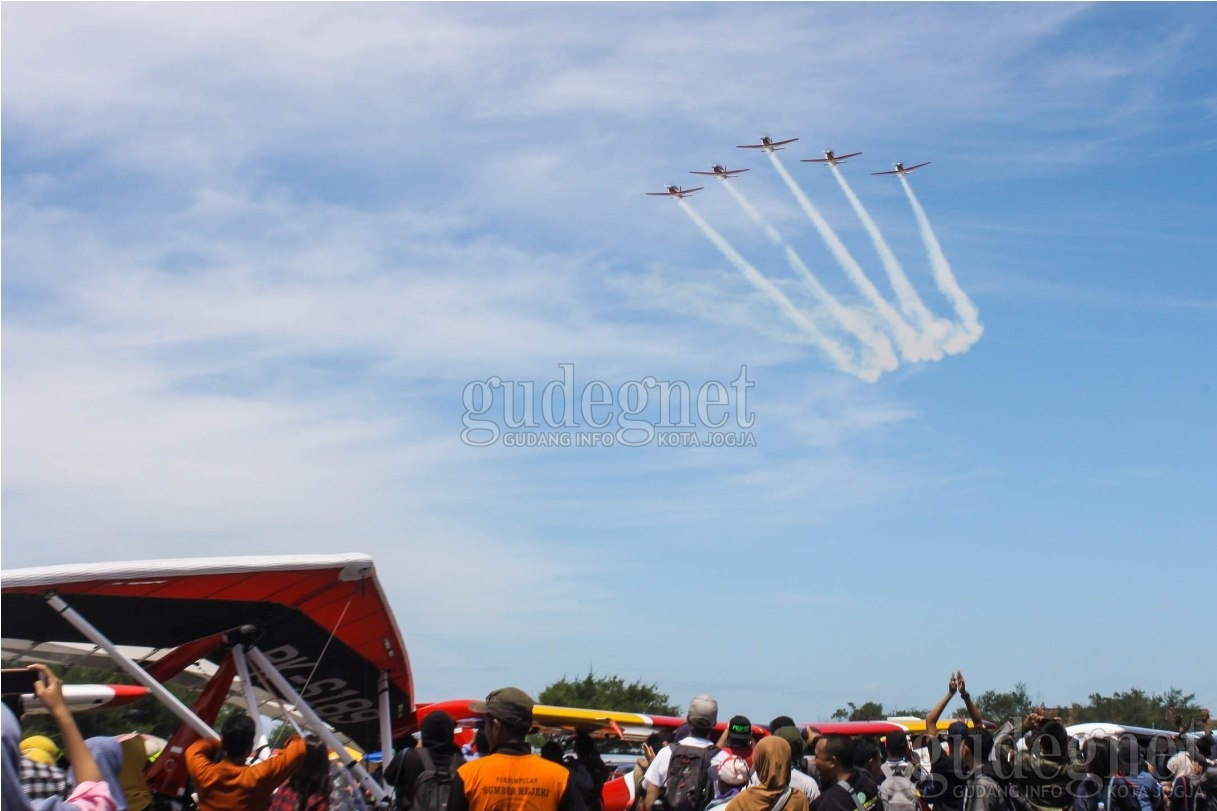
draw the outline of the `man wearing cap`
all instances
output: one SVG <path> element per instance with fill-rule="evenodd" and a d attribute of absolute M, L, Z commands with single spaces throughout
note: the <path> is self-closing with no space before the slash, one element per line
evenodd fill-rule
<path fill-rule="evenodd" d="M 40 800 L 56 796 L 66 800 L 68 793 L 68 784 L 66 773 L 56 764 L 60 754 L 57 745 L 49 738 L 40 734 L 24 738 L 20 743 L 22 757 L 20 767 L 19 780 L 23 791 L 30 800 Z"/>
<path fill-rule="evenodd" d="M 751 769 L 753 763 L 753 745 L 752 726 L 750 721 L 747 717 L 740 715 L 735 715 L 728 723 L 718 741 L 717 746 L 729 754 L 743 759 Z"/>
<path fill-rule="evenodd" d="M 676 746 L 715 748 L 710 737 L 717 722 L 718 702 L 710 696 L 704 694 L 693 698 L 690 702 L 686 718 L 689 726 L 689 734 L 675 742 Z M 673 750 L 671 745 L 659 751 L 648 767 L 643 778 L 646 794 L 643 801 L 644 811 L 651 811 L 666 783 Z M 712 778 L 728 755 L 726 751 L 717 750 L 710 759 L 709 772 Z M 719 794 L 717 782 L 713 790 Z"/>
<path fill-rule="evenodd" d="M 938 720 L 953 696 L 958 692 L 963 700 L 974 725 L 978 728 L 983 726 L 980 712 L 971 699 L 966 687 L 962 671 L 957 670 L 950 676 L 947 693 L 931 711 L 926 720 L 926 733 L 929 737 L 930 757 L 930 780 L 925 784 L 922 797 L 933 805 L 936 811 L 960 811 L 968 773 L 961 762 L 962 744 L 970 729 L 965 721 L 953 721 L 947 729 L 948 749 L 945 753 L 937 740 Z"/>
<path fill-rule="evenodd" d="M 533 699 L 514 686 L 492 691 L 483 702 L 472 702 L 471 710 L 482 715 L 484 732 L 490 752 L 460 767 L 453 779 L 447 811 L 585 811 L 585 803 L 571 783 L 567 768 L 535 755 L 525 739 L 532 726 Z"/>

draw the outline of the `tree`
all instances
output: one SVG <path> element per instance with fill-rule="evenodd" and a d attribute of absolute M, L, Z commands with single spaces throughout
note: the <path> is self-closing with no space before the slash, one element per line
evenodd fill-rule
<path fill-rule="evenodd" d="M 583 679 L 569 680 L 565 677 L 545 687 L 538 695 L 539 702 L 543 704 L 589 709 L 598 709 L 650 713 L 661 715 L 678 716 L 681 712 L 680 707 L 671 703 L 670 697 L 658 690 L 657 685 L 636 681 L 626 684 L 619 676 L 597 676 L 591 669 Z"/>
<path fill-rule="evenodd" d="M 867 701 L 859 707 L 852 702 L 848 702 L 848 710 L 839 707 L 832 715 L 833 720 L 866 721 L 882 720 L 887 717 L 884 713 L 883 704 L 871 701 Z"/>
<path fill-rule="evenodd" d="M 1195 704 L 1195 694 L 1183 694 L 1181 690 L 1172 687 L 1164 695 L 1151 695 L 1135 687 L 1124 693 L 1116 692 L 1109 697 L 1098 693 L 1089 695 L 1090 704 L 1085 706 L 1075 703 L 1069 709 L 1070 722 L 1075 723 L 1103 721 L 1132 726 L 1138 726 L 1174 730 L 1173 716 L 1179 714 L 1186 724 L 1197 715 L 1201 708 Z"/>
<path fill-rule="evenodd" d="M 993 690 L 985 691 L 974 701 L 983 718 L 1000 722 L 1007 720 L 1018 726 L 1033 708 L 1033 701 L 1027 692 L 1026 683 L 1019 681 L 1012 691 L 1000 692 Z M 955 714 L 960 717 L 967 717 L 966 708 Z"/>

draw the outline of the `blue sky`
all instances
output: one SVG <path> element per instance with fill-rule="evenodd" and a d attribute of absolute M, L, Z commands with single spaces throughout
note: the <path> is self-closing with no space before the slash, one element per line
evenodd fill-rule
<path fill-rule="evenodd" d="M 530 690 L 589 669 L 656 683 L 679 703 L 708 690 L 730 712 L 821 719 L 848 701 L 931 706 L 957 666 L 975 691 L 1025 684 L 1046 703 L 1082 702 L 1090 692 L 1181 687 L 1213 705 L 1214 647 L 1172 637 L 1213 587 L 1217 213 L 1217 10 L 1210 4 L 831 5 L 6 4 L 3 13 L 3 566 L 159 557 L 352 551 L 372 554 L 410 650 L 421 700 L 480 695 L 509 682 Z M 841 371 L 790 315 L 744 277 L 673 201 L 642 196 L 714 163 L 752 170 L 732 182 L 849 313 L 878 322 L 765 156 L 734 148 L 764 135 L 801 138 L 778 158 L 888 302 L 896 301 L 871 241 L 826 168 L 798 162 L 827 148 L 865 153 L 840 168 L 931 312 L 958 321 L 938 285 L 910 204 L 896 179 L 869 176 L 897 162 L 934 161 L 909 178 L 960 287 L 978 309 L 983 332 L 964 352 L 900 364 L 872 381 Z M 644 380 L 729 383 L 748 367 L 751 447 L 474 448 L 461 442 L 465 387 L 492 377 L 543 387 L 560 376 L 573 363 L 576 387 Z M 858 346 L 715 179 L 687 202 L 810 323 L 856 353 Z"/>

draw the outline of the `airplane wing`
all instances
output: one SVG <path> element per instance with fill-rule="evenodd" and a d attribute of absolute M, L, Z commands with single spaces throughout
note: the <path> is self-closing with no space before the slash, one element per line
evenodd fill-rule
<path fill-rule="evenodd" d="M 681 189 L 679 193 L 683 195 L 688 194 L 699 191 L 704 189 L 704 187 L 696 187 L 689 189 Z"/>
<path fill-rule="evenodd" d="M 725 170 L 721 172 L 707 171 L 690 171 L 691 174 L 710 176 L 733 176 L 743 172 L 749 171 L 749 169 L 745 168 L 743 169 L 729 170 Z"/>
<path fill-rule="evenodd" d="M 737 145 L 737 148 L 766 149 L 771 149 L 800 140 L 797 138 L 792 138 L 778 141 L 771 141 L 768 143 L 763 143 L 747 145 Z"/>
<path fill-rule="evenodd" d="M 649 196 L 675 196 L 675 193 L 671 192 L 650 192 L 645 194 Z"/>
<path fill-rule="evenodd" d="M 857 152 L 843 155 L 835 155 L 831 158 L 826 157 L 822 158 L 802 159 L 801 162 L 830 163 L 839 163 L 844 161 L 847 159 L 859 156 L 863 153 Z"/>
<path fill-rule="evenodd" d="M 98 649 L 46 602 L 43 595 L 53 591 L 123 651 L 140 651 L 146 669 L 176 646 L 247 624 L 258 627 L 257 646 L 328 724 L 364 749 L 379 749 L 378 683 L 381 672 L 387 673 L 390 705 L 394 717 L 413 713 L 413 679 L 406 650 L 369 556 L 348 554 L 161 560 L 44 567 L 3 571 L 0 587 L 0 621 L 6 657 L 16 654 L 24 661 L 37 661 L 73 648 L 92 654 Z M 218 651 L 199 664 L 217 665 L 226 657 Z"/>
<path fill-rule="evenodd" d="M 916 165 L 903 167 L 899 169 L 877 172 L 872 172 L 871 175 L 895 175 L 906 174 L 914 170 L 930 164 L 931 162 L 927 161 Z"/>

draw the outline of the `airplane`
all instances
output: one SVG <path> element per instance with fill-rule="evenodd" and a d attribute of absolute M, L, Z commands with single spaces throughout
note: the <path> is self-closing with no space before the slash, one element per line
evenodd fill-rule
<path fill-rule="evenodd" d="M 824 152 L 824 158 L 808 159 L 802 159 L 801 162 L 806 162 L 821 163 L 835 166 L 846 161 L 846 159 L 858 156 L 862 154 L 861 152 L 851 153 L 844 155 L 838 156 L 834 154 L 833 150 L 828 150 Z"/>
<path fill-rule="evenodd" d="M 223 704 L 240 702 L 252 718 L 289 716 L 319 736 L 348 765 L 345 771 L 379 802 L 387 794 L 345 748 L 348 740 L 363 750 L 389 750 L 412 731 L 414 685 L 405 645 L 378 581 L 370 556 L 349 554 L 159 560 L 42 567 L 4 571 L 0 591 L 0 625 L 5 659 L 93 664 L 123 670 L 184 721 L 144 776 L 152 792 L 180 801 L 186 794 L 185 748 L 201 737 L 219 738 L 212 727 Z M 164 683 L 188 678 L 204 681 L 201 694 L 189 707 L 167 690 Z"/>
<path fill-rule="evenodd" d="M 798 138 L 788 139 L 774 142 L 769 136 L 762 136 L 761 143 L 749 145 L 738 145 L 737 148 L 761 149 L 771 153 L 780 149 L 784 145 L 798 140 Z"/>
<path fill-rule="evenodd" d="M 644 194 L 652 196 L 668 196 L 676 199 L 680 199 L 693 193 L 701 190 L 705 187 L 697 187 L 690 189 L 684 189 L 678 186 L 672 185 L 668 185 L 665 192 L 649 192 Z"/>
<path fill-rule="evenodd" d="M 919 168 L 932 163 L 927 161 L 910 167 L 906 167 L 900 162 L 895 163 L 895 168 L 892 170 L 870 173 L 873 175 L 896 175 L 903 176 Z"/>
<path fill-rule="evenodd" d="M 749 171 L 749 169 L 726 170 L 722 165 L 716 164 L 712 166 L 712 171 L 691 171 L 690 174 L 720 177 L 718 178 L 726 179 L 743 172 Z"/>

